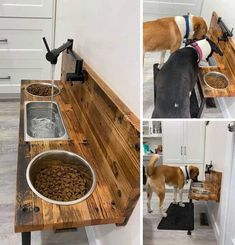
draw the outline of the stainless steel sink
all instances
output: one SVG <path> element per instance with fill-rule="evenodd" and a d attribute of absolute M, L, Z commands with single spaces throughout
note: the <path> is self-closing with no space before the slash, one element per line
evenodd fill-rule
<path fill-rule="evenodd" d="M 24 140 L 27 141 L 53 140 L 64 140 L 68 139 L 68 135 L 61 115 L 58 104 L 55 102 L 52 103 L 48 101 L 26 101 L 24 108 Z"/>

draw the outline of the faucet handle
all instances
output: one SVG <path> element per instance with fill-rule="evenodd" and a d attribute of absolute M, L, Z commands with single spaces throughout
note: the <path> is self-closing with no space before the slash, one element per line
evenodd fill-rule
<path fill-rule="evenodd" d="M 48 53 L 49 51 L 50 53 L 50 49 L 45 37 L 42 38 L 44 43 Z"/>

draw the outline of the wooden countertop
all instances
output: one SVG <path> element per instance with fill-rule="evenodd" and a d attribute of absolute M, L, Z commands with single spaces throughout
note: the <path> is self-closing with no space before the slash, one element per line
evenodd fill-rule
<path fill-rule="evenodd" d="M 104 82 L 98 79 L 89 66 L 85 66 L 89 74 L 88 80 L 84 84 L 78 83 L 73 86 L 68 82 L 63 81 L 68 66 L 73 65 L 68 54 L 64 53 L 63 57 L 62 76 L 62 81 L 56 83 L 61 89 L 60 95 L 55 96 L 55 100 L 58 104 L 61 111 L 63 120 L 69 136 L 69 140 L 59 141 L 44 141 L 24 142 L 24 102 L 29 101 L 50 100 L 48 99 L 42 99 L 31 96 L 25 92 L 26 85 L 40 81 L 23 81 L 21 88 L 20 115 L 19 140 L 17 174 L 15 215 L 15 232 L 22 232 L 53 229 L 60 229 L 102 224 L 110 224 L 125 225 L 127 222 L 135 206 L 140 194 L 139 180 L 140 176 L 139 155 L 139 121 L 111 90 L 106 86 L 104 86 Z M 26 180 L 26 169 L 31 159 L 39 153 L 51 149 L 62 149 L 77 153 L 89 162 L 96 172 L 97 180 L 96 188 L 91 196 L 84 201 L 78 204 L 69 206 L 63 206 L 51 204 L 37 197 L 30 189 Z M 75 97 L 83 93 L 79 98 L 79 102 Z M 91 93 L 96 97 L 90 100 Z M 88 144 L 83 144 L 84 140 L 88 140 Z M 93 103 L 98 107 L 94 108 Z"/>
<path fill-rule="evenodd" d="M 214 41 L 218 45 L 220 49 L 223 53 L 222 57 L 214 53 L 213 55 L 217 63 L 217 67 L 204 67 L 200 68 L 199 75 L 199 81 L 202 91 L 204 98 L 227 97 L 231 97 L 235 96 L 235 44 L 233 39 L 229 37 L 226 42 L 220 41 L 218 44 L 218 39 L 222 34 L 222 32 L 218 24 L 217 25 L 218 16 L 214 11 L 211 20 L 210 27 L 208 33 L 208 37 Z M 227 88 L 223 89 L 213 89 L 207 86 L 203 79 L 203 75 L 210 71 L 217 71 L 222 73 L 228 77 L 229 83 Z"/>
<path fill-rule="evenodd" d="M 99 171 L 100 167 L 93 154 L 93 150 L 91 145 L 86 145 L 82 144 L 83 140 L 86 138 L 71 105 L 67 102 L 69 101 L 68 95 L 63 88 L 60 96 L 55 96 L 55 101 L 58 102 L 67 131 L 70 138 L 68 141 L 58 141 L 24 142 L 24 128 L 23 124 L 24 106 L 25 101 L 38 101 L 24 92 L 24 87 L 32 81 L 25 81 L 22 85 L 22 90 L 20 116 L 20 124 L 19 147 L 18 158 L 17 181 L 17 196 L 16 213 L 15 228 L 16 232 L 29 231 L 38 230 L 74 227 L 96 224 L 115 223 L 120 223 L 124 221 L 124 218 L 118 209 L 114 209 L 111 204 L 113 200 L 112 195 L 109 189 L 109 183 L 106 182 L 105 176 Z M 61 149 L 71 151 L 80 155 L 90 163 L 95 170 L 97 175 L 97 186 L 92 196 L 87 199 L 83 202 L 79 204 L 70 206 L 61 206 L 50 204 L 37 197 L 30 189 L 26 181 L 26 169 L 30 160 L 39 153 L 51 149 Z M 41 211 L 37 212 L 31 210 L 24 212 L 22 207 L 25 205 L 31 207 L 39 207 Z"/>

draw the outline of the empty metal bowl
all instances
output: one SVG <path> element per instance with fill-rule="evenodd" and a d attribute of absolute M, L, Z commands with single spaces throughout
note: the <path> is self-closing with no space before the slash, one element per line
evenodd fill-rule
<path fill-rule="evenodd" d="M 26 92 L 32 96 L 37 97 L 51 97 L 51 95 L 40 95 L 32 93 L 31 90 L 33 86 L 38 86 L 36 87 L 40 88 L 40 84 L 44 89 L 48 88 L 52 88 L 52 84 L 43 82 L 39 82 L 41 83 L 33 83 L 29 85 L 25 88 Z M 54 91 L 53 93 L 55 94 L 52 96 L 57 96 L 60 92 L 60 88 L 56 85 L 53 85 Z"/>
<path fill-rule="evenodd" d="M 95 188 L 96 184 L 96 176 L 94 171 L 90 164 L 80 156 L 74 153 L 66 151 L 60 150 L 50 150 L 39 154 L 32 159 L 29 164 L 26 171 L 26 176 L 27 182 L 30 188 L 37 196 L 50 203 L 61 205 L 71 205 L 79 203 L 83 201 L 91 195 Z M 45 168 L 50 165 L 50 166 L 56 163 L 57 161 L 62 162 L 64 165 L 73 166 L 80 170 L 79 171 L 86 179 L 86 187 L 87 191 L 86 191 L 85 195 L 78 199 L 70 201 L 60 201 L 51 199 L 41 194 L 35 187 L 35 180 L 38 173 Z"/>
<path fill-rule="evenodd" d="M 229 81 L 227 77 L 223 74 L 219 72 L 211 71 L 213 72 L 209 72 L 204 75 L 204 81 L 206 84 L 208 86 L 214 89 L 225 89 L 228 85 L 228 81 Z"/>

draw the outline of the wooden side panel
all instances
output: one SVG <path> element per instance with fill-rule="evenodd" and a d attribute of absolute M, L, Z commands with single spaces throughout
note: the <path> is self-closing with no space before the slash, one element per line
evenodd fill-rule
<path fill-rule="evenodd" d="M 89 75 L 87 80 L 85 83 L 75 82 L 71 83 L 65 81 L 66 72 L 72 72 L 75 66 L 75 62 L 71 56 L 64 52 L 63 56 L 62 71 L 62 80 L 66 89 L 70 95 L 73 106 L 76 107 L 76 111 L 82 126 L 86 131 L 86 135 L 89 136 L 89 140 L 93 144 L 97 145 L 96 155 L 104 158 L 108 168 L 113 174 L 113 185 L 111 188 L 118 204 L 121 205 L 124 210 L 129 208 L 129 204 L 139 196 L 139 153 L 140 149 L 139 140 L 140 135 L 139 128 L 140 127 L 138 118 L 132 113 L 94 71 L 86 64 L 84 66 Z"/>

